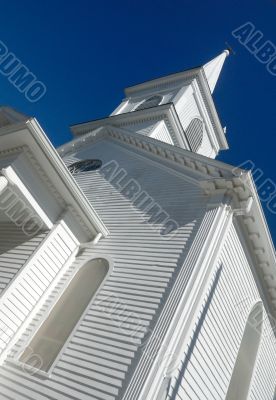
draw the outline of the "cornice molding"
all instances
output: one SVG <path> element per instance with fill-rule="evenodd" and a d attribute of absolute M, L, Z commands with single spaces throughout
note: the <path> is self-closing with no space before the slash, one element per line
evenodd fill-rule
<path fill-rule="evenodd" d="M 47 176 L 44 171 L 41 167 L 40 164 L 37 159 L 33 153 L 26 144 L 22 146 L 14 147 L 0 151 L 0 158 L 4 159 L 3 158 L 8 155 L 15 155 L 19 156 L 23 154 L 24 154 L 39 176 L 42 181 L 43 181 L 50 192 L 61 206 L 65 206 L 66 204 L 65 202 Z"/>
<path fill-rule="evenodd" d="M 138 93 L 150 90 L 163 90 L 173 86 L 173 87 L 177 87 L 183 85 L 183 82 L 190 81 L 196 77 L 201 67 L 194 68 L 184 71 L 169 75 L 142 83 L 134 86 L 129 87 L 125 89 L 125 95 L 128 97 L 132 97 L 136 93 Z"/>
<path fill-rule="evenodd" d="M 83 135 L 97 128 L 108 125 L 112 125 L 119 128 L 126 128 L 130 126 L 135 126 L 138 124 L 142 124 L 146 122 L 158 122 L 162 120 L 164 121 L 175 145 L 183 148 L 190 149 L 190 147 L 184 130 L 182 126 L 175 108 L 174 104 L 170 102 L 162 105 L 142 110 L 114 115 L 103 119 L 72 126 L 71 130 L 75 136 Z"/>
<path fill-rule="evenodd" d="M 246 235 L 250 253 L 255 266 L 256 271 L 261 283 L 262 288 L 270 309 L 271 314 L 276 318 L 276 262 L 275 251 L 259 201 L 252 176 L 250 172 L 243 172 L 239 177 L 235 177 L 231 179 L 214 179 L 201 182 L 201 186 L 205 192 L 212 199 L 220 198 L 223 195 L 232 198 L 232 202 L 231 207 L 233 215 L 237 218 L 238 222 L 243 224 L 243 231 Z M 214 205 L 211 200 L 210 205 Z"/>
<path fill-rule="evenodd" d="M 24 151 L 23 151 L 29 161 L 34 168 L 35 172 L 36 171 L 40 178 L 45 184 L 49 191 L 54 197 L 60 206 L 65 207 L 66 207 L 66 203 L 54 185 L 53 185 L 48 176 L 43 169 L 35 156 L 31 150 L 26 146 L 24 146 Z"/>
<path fill-rule="evenodd" d="M 76 184 L 72 176 L 62 161 L 35 118 L 22 123 L 0 128 L 0 133 L 2 148 L 0 151 L 0 157 L 7 158 L 7 166 L 12 165 L 14 161 L 18 160 L 18 167 L 22 161 L 27 167 L 32 168 L 43 183 L 53 198 L 60 207 L 61 211 L 70 208 L 73 219 L 71 222 L 79 231 L 80 237 L 85 239 L 92 238 L 100 232 L 105 236 L 109 234 L 108 230 L 91 205 L 81 190 Z M 15 142 L 19 145 L 14 146 Z M 9 155 L 11 159 L 8 160 Z"/>
<path fill-rule="evenodd" d="M 60 158 L 58 154 L 44 133 L 42 129 L 36 120 L 33 119 L 27 123 L 29 129 L 33 134 L 34 138 L 44 153 L 48 158 L 49 162 L 56 172 L 64 185 L 68 191 L 66 197 L 70 193 L 71 202 L 66 201 L 67 206 L 75 209 L 75 215 L 83 227 L 85 227 L 85 231 L 91 235 L 91 227 L 97 233 L 101 232 L 106 237 L 109 233 L 107 228 L 85 196 L 74 180 L 72 176 Z"/>
<path fill-rule="evenodd" d="M 28 149 L 29 148 L 25 145 L 22 146 L 12 147 L 8 149 L 0 150 L 0 158 L 3 158 L 7 156 L 8 155 L 13 155 L 18 154 L 18 155 Z"/>
<path fill-rule="evenodd" d="M 59 147 L 58 152 L 63 157 L 87 146 L 87 143 L 93 143 L 106 137 L 110 137 L 120 142 L 122 142 L 141 151 L 142 150 L 159 157 L 164 160 L 175 163 L 186 168 L 190 169 L 194 172 L 198 172 L 203 177 L 218 177 L 222 178 L 226 177 L 233 176 L 232 168 L 228 165 L 218 161 L 210 159 L 195 153 L 157 140 L 140 134 L 131 132 L 111 125 L 104 125 L 81 136 L 64 145 Z"/>
<path fill-rule="evenodd" d="M 197 175 L 200 185 L 207 195 L 211 198 L 221 194 L 229 195 L 233 198 L 232 209 L 233 213 L 242 222 L 245 227 L 245 231 L 252 246 L 251 251 L 255 254 L 256 265 L 266 293 L 270 293 L 268 301 L 276 318 L 276 262 L 274 249 L 258 199 L 257 192 L 250 172 L 235 168 L 226 164 L 156 140 L 136 133 L 130 132 L 111 126 L 105 126 L 78 138 L 59 149 L 61 156 L 66 155 L 82 148 L 89 143 L 93 143 L 101 138 L 108 137 L 140 152 L 146 153 L 148 157 L 158 158 L 167 164 L 171 168 L 179 167 L 183 168 L 183 173 L 189 171 Z"/>

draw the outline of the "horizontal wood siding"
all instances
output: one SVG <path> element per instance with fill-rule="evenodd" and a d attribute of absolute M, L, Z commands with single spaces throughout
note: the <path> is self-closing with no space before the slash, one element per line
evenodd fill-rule
<path fill-rule="evenodd" d="M 168 239 L 160 234 L 161 224 L 148 224 L 149 215 L 133 204 L 119 189 L 119 183 L 111 183 L 98 171 L 75 175 L 78 183 L 109 229 L 110 235 L 101 241 L 93 248 L 85 250 L 72 265 L 63 281 L 59 282 L 25 333 L 24 340 L 30 336 L 34 328 L 49 309 L 66 284 L 72 277 L 80 264 L 97 253 L 110 258 L 113 262 L 113 268 L 104 285 L 88 309 L 56 364 L 49 379 L 42 380 L 8 362 L 0 368 L 0 386 L 4 389 L 3 398 L 8 399 L 14 395 L 19 400 L 44 400 L 48 399 L 61 400 L 69 399 L 80 400 L 96 399 L 107 400 L 121 399 L 127 385 L 141 354 L 141 347 L 146 342 L 150 332 L 154 327 L 171 288 L 183 265 L 186 255 L 205 213 L 204 208 L 205 198 L 200 189 L 168 169 L 124 149 L 117 145 L 107 141 L 101 141 L 77 155 L 66 158 L 68 163 L 85 157 L 98 158 L 105 163 L 113 159 L 127 171 L 127 179 L 136 179 L 144 190 L 180 225 L 174 236 Z M 188 278 L 190 271 L 183 270 L 182 274 Z"/>
<path fill-rule="evenodd" d="M 0 300 L 1 307 L 0 310 L 0 319 L 2 327 L 2 335 L 0 335 L 0 354 L 8 345 L 22 325 L 30 315 L 39 301 L 69 258 L 74 250 L 76 249 L 77 245 L 72 238 L 66 231 L 63 226 L 58 225 L 46 236 L 38 249 L 33 253 L 31 258 L 26 263 L 23 269 L 17 277 L 16 281 L 12 282 L 11 285 Z"/>
<path fill-rule="evenodd" d="M 40 232 L 32 237 L 26 235 L 22 230 L 22 229 L 11 222 L 0 222 L 0 298 L 2 293 L 10 283 L 37 248 L 45 237 L 48 232 Z"/>
<path fill-rule="evenodd" d="M 202 143 L 198 151 L 198 153 L 206 156 L 207 157 L 214 158 L 215 156 L 215 154 L 211 143 L 208 137 L 206 130 L 206 126 L 204 124 L 204 128 L 203 137 Z"/>
<path fill-rule="evenodd" d="M 146 136 L 150 136 L 150 134 L 153 130 L 157 126 L 158 122 L 146 121 L 145 122 L 137 124 L 134 124 L 127 126 L 127 129 L 133 132 L 137 132 L 138 133 Z"/>
<path fill-rule="evenodd" d="M 217 269 L 221 269 L 216 286 L 213 285 L 214 277 L 204 304 L 191 338 L 190 343 L 184 354 L 178 370 L 171 383 L 169 400 L 200 399 L 224 399 L 226 395 L 231 376 L 241 341 L 248 315 L 252 307 L 259 298 L 259 293 L 247 258 L 245 254 L 234 226 L 232 226 L 219 258 Z M 249 400 L 272 400 L 276 382 L 276 342 L 272 329 L 265 311 L 263 333 L 251 390 Z"/>
<path fill-rule="evenodd" d="M 195 100 L 192 94 L 186 95 L 188 94 L 184 94 L 179 100 L 175 106 L 181 123 L 184 129 L 186 130 L 191 120 L 196 117 L 200 116 L 200 113 Z"/>
<path fill-rule="evenodd" d="M 181 123 L 185 131 L 187 130 L 190 123 L 193 119 L 201 116 L 197 105 L 194 97 L 191 93 L 190 95 L 184 94 L 179 100 L 176 105 L 176 109 Z M 214 158 L 213 148 L 208 137 L 205 124 L 203 124 L 203 135 L 202 142 L 200 146 L 197 150 L 198 153 L 204 155 L 208 157 Z M 192 142 L 198 142 L 198 138 L 193 137 L 189 137 L 189 132 L 187 132 L 187 138 L 189 141 L 192 140 Z M 193 144 L 191 147 L 193 148 Z"/>
<path fill-rule="evenodd" d="M 156 139 L 164 142 L 170 144 L 174 144 L 173 141 L 164 121 L 161 121 L 155 128 L 151 134 L 150 136 Z"/>

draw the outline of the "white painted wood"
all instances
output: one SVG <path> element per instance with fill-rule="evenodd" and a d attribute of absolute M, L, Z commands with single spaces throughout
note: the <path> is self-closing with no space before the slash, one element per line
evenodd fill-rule
<path fill-rule="evenodd" d="M 216 286 L 212 288 L 212 295 L 207 296 L 205 304 L 194 328 L 194 333 L 179 365 L 178 370 L 172 381 L 168 399 L 205 399 L 208 392 L 208 399 L 222 399 L 226 398 L 228 387 L 244 331 L 247 318 L 253 306 L 261 298 L 251 271 L 252 266 L 244 251 L 234 226 L 232 226 L 220 255 L 217 265 L 221 270 Z M 276 361 L 275 344 L 275 338 L 265 310 L 264 311 L 262 336 L 260 348 L 258 352 L 249 399 L 273 399 L 276 378 L 275 365 Z"/>
<path fill-rule="evenodd" d="M 169 131 L 164 121 L 160 121 L 154 128 L 150 136 L 152 136 L 151 137 L 166 143 L 171 144 L 173 145 L 174 143 Z"/>
<path fill-rule="evenodd" d="M 50 231 L 47 236 L 42 236 L 43 240 L 39 246 L 25 262 L 17 273 L 16 277 L 10 281 L 9 285 L 0 298 L 0 318 L 1 322 L 5 328 L 4 335 L 0 340 L 1 351 L 0 360 L 2 362 L 11 347 L 22 333 L 22 329 L 28 324 L 33 313 L 37 309 L 62 268 L 64 267 L 78 245 L 76 239 L 66 230 L 66 226 L 61 222 Z"/>
<path fill-rule="evenodd" d="M 191 243 L 192 238 L 203 215 L 204 199 L 199 196 L 202 190 L 166 169 L 160 170 L 158 166 L 141 159 L 112 143 L 104 142 L 85 150 L 91 157 L 95 154 L 105 162 L 115 157 L 121 166 L 127 169 L 131 177 L 142 179 L 146 190 L 154 197 L 159 196 L 159 202 L 181 225 L 175 237 L 167 241 L 155 230 L 145 222 L 142 210 L 136 208 L 110 183 L 97 171 L 76 177 L 86 196 L 103 218 L 112 233 L 109 237 L 99 242 L 96 247 L 101 254 L 113 256 L 114 270 L 97 296 L 97 300 L 102 306 L 93 303 L 64 351 L 63 355 L 52 372 L 51 379 L 46 380 L 47 392 L 57 399 L 61 399 L 68 394 L 79 400 L 80 393 L 75 390 L 81 390 L 83 400 L 89 396 L 105 399 L 118 398 L 120 391 L 136 362 L 138 347 L 154 320 L 170 290 L 170 283 L 178 273 L 178 269 Z M 41 380 L 34 376 L 30 377 L 19 368 L 10 363 L 0 369 L 0 383 L 12 390 L 18 390 L 4 377 L 14 373 L 20 374 L 20 381 L 28 386 L 31 378 L 33 391 L 31 397 L 36 398 L 40 390 Z M 93 249 L 87 249 L 71 267 L 69 273 L 73 273 L 81 261 L 94 254 Z M 49 305 L 50 298 L 43 306 L 33 321 L 32 326 L 39 325 Z M 160 179 L 165 176 L 170 185 L 170 190 L 160 190 Z M 75 381 L 74 375 L 81 368 L 81 380 Z M 110 193 L 103 203 L 100 193 Z M 102 360 L 101 365 L 108 369 L 100 369 L 97 360 L 100 356 Z M 101 308 L 105 306 L 112 315 L 103 313 Z M 32 329 L 31 325 L 26 331 L 26 337 Z M 120 214 L 120 225 L 115 221 Z M 73 161 L 77 156 L 69 158 L 68 162 Z M 132 326 L 137 327 L 131 336 Z M 87 157 L 83 152 L 78 157 Z M 116 374 L 116 380 L 109 379 Z M 186 196 L 185 206 L 182 202 Z M 119 377 L 117 371 L 122 371 Z"/>
<path fill-rule="evenodd" d="M 0 225 L 0 298 L 9 285 L 15 278 L 28 260 L 36 250 L 47 234 L 47 232 L 41 232 L 32 237 L 26 236 L 23 231 L 12 222 L 1 222 Z"/>
<path fill-rule="evenodd" d="M 1 128 L 0 166 L 6 169 L 11 163 L 20 177 L 20 192 L 36 199 L 36 213 L 44 212 L 52 218 L 53 228 L 23 243 L 20 232 L 12 227 L 3 212 L 0 218 L 0 291 L 0 354 L 0 398 L 4 400 L 148 400 L 225 399 L 232 377 L 239 360 L 239 352 L 249 313 L 256 301 L 262 303 L 264 315 L 262 335 L 254 367 L 246 371 L 247 385 L 250 379 L 249 400 L 272 400 L 276 381 L 276 343 L 268 313 L 276 316 L 275 254 L 252 180 L 249 175 L 238 169 L 234 175 L 232 167 L 211 159 L 222 149 L 227 148 L 227 143 L 213 103 L 210 90 L 217 82 L 225 53 L 204 67 L 186 71 L 129 88 L 121 105 L 107 118 L 73 127 L 73 132 L 80 137 L 59 149 L 66 164 L 89 158 L 102 160 L 102 169 L 72 176 L 48 142 L 36 121 Z M 61 304 L 67 289 L 85 263 L 97 258 L 105 259 L 112 268 L 96 292 L 91 293 L 91 300 L 68 334 L 49 370 L 34 368 L 20 358 L 26 348 L 51 318 L 57 304 Z M 154 95 L 162 96 L 161 104 L 150 109 L 136 110 L 137 105 Z M 195 117 L 203 121 L 202 138 L 197 137 L 197 129 L 186 130 Z M 164 236 L 164 215 L 175 223 L 173 234 Z M 135 199 L 128 190 L 130 181 L 139 192 Z M 107 163 L 113 163 L 115 170 L 108 173 Z M 80 289 L 75 295 L 77 305 L 82 294 Z M 1 188 L 5 190 L 6 180 L 0 179 Z"/>

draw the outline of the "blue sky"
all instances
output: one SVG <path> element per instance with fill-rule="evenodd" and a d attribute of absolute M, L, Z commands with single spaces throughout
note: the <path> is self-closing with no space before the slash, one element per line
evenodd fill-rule
<path fill-rule="evenodd" d="M 59 145 L 71 139 L 69 125 L 106 116 L 115 108 L 124 96 L 123 88 L 134 84 L 205 63 L 223 50 L 227 41 L 237 53 L 227 59 L 220 81 L 214 94 L 217 109 L 223 124 L 227 126 L 227 134 L 230 150 L 221 153 L 219 158 L 226 162 L 238 165 L 249 159 L 264 172 L 259 184 L 267 179 L 276 182 L 275 155 L 276 115 L 275 111 L 276 85 L 276 76 L 272 76 L 256 58 L 232 36 L 231 32 L 249 20 L 263 34 L 263 38 L 276 44 L 275 30 L 276 0 L 230 1 L 177 1 L 103 1 L 99 2 L 79 1 L 75 4 L 67 1 L 43 2 L 27 1 L 6 1 L 0 16 L 0 39 L 47 87 L 47 94 L 39 101 L 31 104 L 4 76 L 0 75 L 1 104 L 10 105 L 25 113 L 36 117 L 54 144 Z M 267 204 L 262 202 L 272 234 L 276 243 L 276 215 L 268 210 Z"/>

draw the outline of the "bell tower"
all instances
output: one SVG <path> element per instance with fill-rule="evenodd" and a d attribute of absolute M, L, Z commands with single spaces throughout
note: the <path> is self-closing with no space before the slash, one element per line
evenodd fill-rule
<path fill-rule="evenodd" d="M 224 50 L 221 54 L 202 66 L 142 83 L 125 89 L 125 98 L 108 118 L 72 127 L 73 134 L 79 135 L 97 128 L 106 124 L 118 127 L 162 141 L 211 158 L 215 158 L 220 150 L 228 149 L 228 144 L 213 101 L 212 95 L 220 75 L 225 59 L 229 54 L 229 50 Z"/>
<path fill-rule="evenodd" d="M 111 115 L 114 116 L 133 112 L 143 114 L 146 119 L 146 114 L 155 113 L 158 108 L 163 111 L 169 106 L 182 131 L 179 133 L 181 137 L 177 141 L 176 134 L 171 133 L 165 119 L 161 119 L 157 124 L 150 120 L 142 122 L 137 126 L 133 125 L 133 128 L 139 133 L 145 134 L 168 143 L 183 147 L 194 152 L 213 158 L 215 158 L 219 151 L 228 148 L 224 130 L 221 125 L 213 102 L 212 95 L 220 75 L 225 59 L 229 54 L 229 50 L 224 50 L 222 53 L 201 67 L 190 69 L 185 71 L 160 78 L 130 87 L 125 90 L 126 97 Z"/>

